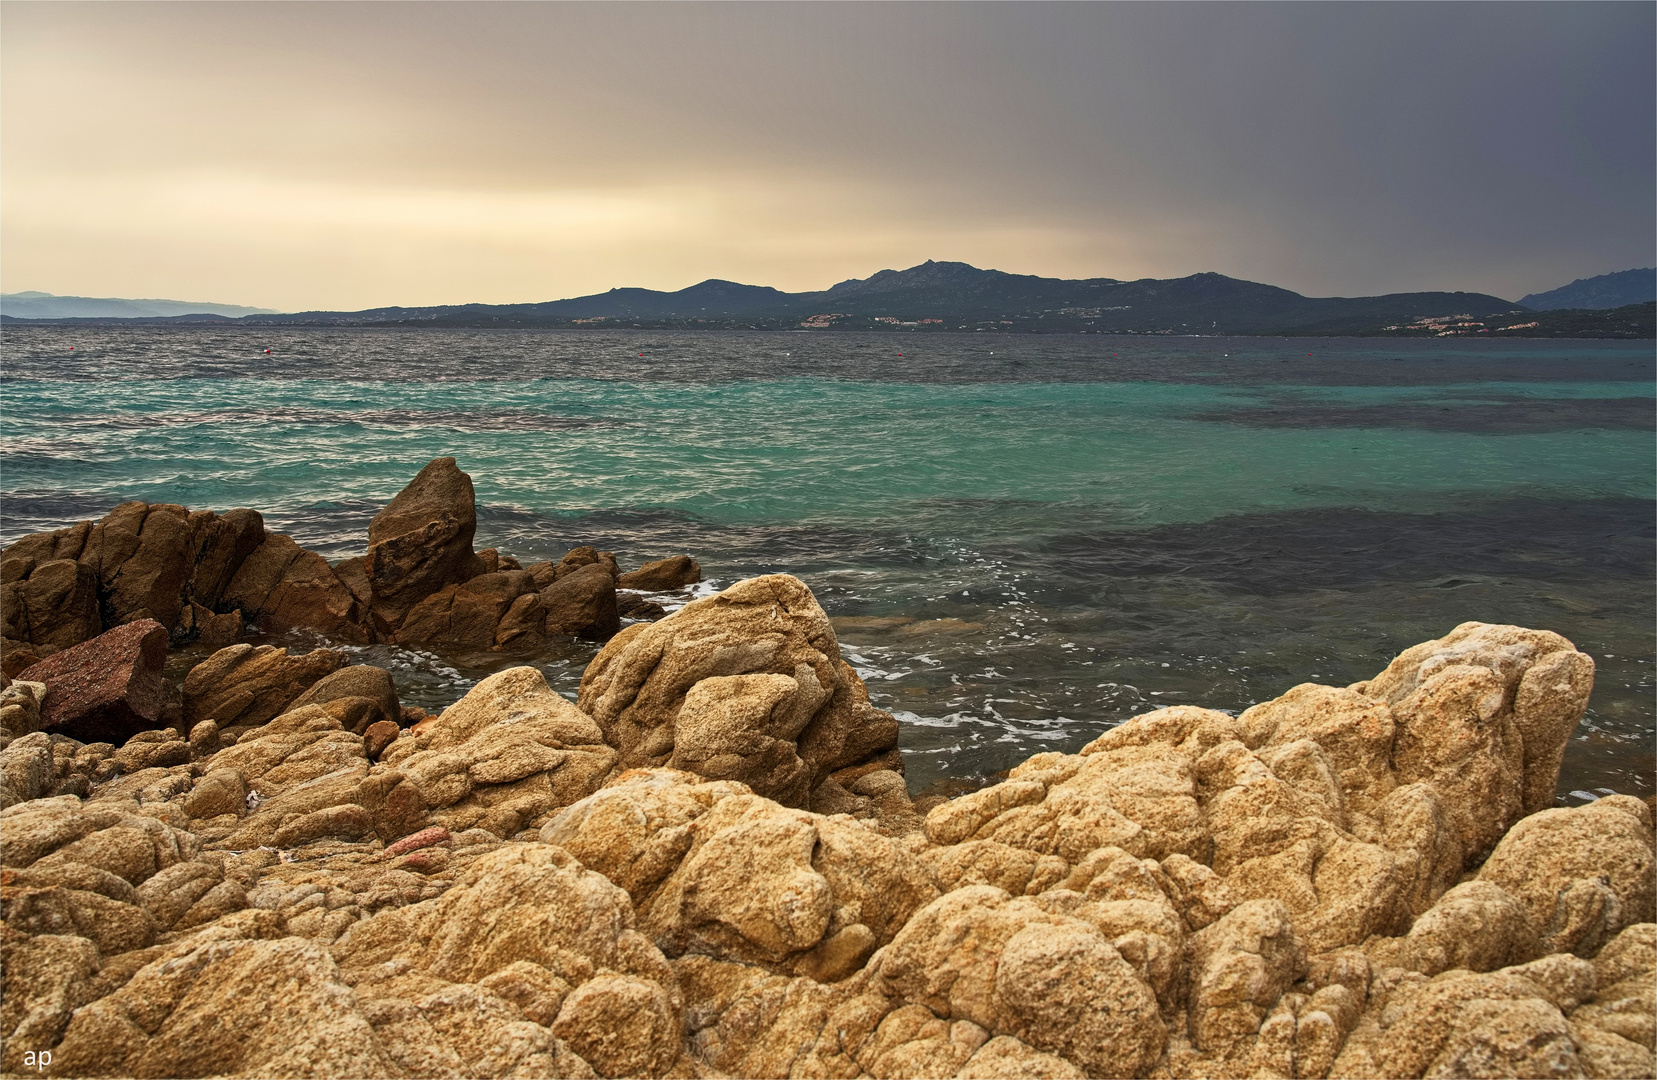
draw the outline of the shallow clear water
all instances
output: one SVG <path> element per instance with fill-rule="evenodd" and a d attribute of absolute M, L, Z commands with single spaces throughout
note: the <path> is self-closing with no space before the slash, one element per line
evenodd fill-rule
<path fill-rule="evenodd" d="M 1342 684 L 1373 675 L 1399 650 L 1471 618 L 1555 629 L 1595 656 L 1600 670 L 1590 714 L 1568 754 L 1561 791 L 1653 792 L 1653 361 L 1651 343 L 1126 338 L 1077 336 L 588 333 L 547 331 L 87 329 L 5 328 L 0 539 L 96 516 L 129 497 L 218 509 L 245 505 L 331 559 L 360 553 L 368 519 L 430 457 L 452 453 L 475 479 L 480 505 L 479 542 L 532 562 L 590 542 L 632 564 L 683 550 L 697 556 L 712 584 L 781 569 L 805 578 L 834 617 L 903 616 L 904 625 L 842 630 L 842 644 L 878 702 L 899 715 L 912 788 L 988 775 L 1042 749 L 1073 749 L 1134 713 L 1175 702 L 1238 710 L 1305 680 Z M 540 656 L 419 654 L 375 646 L 369 658 L 395 666 L 410 703 L 443 705 L 488 671 L 529 660 L 572 691 L 592 648 L 563 644 Z"/>

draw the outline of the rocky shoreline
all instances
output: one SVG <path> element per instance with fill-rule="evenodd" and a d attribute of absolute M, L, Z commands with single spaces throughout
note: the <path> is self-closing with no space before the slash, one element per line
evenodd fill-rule
<path fill-rule="evenodd" d="M 809 588 L 787 574 L 748 579 L 666 616 L 629 589 L 673 590 L 701 576 L 684 555 L 628 573 L 592 548 L 525 569 L 496 551 L 475 552 L 471 482 L 450 459 L 437 459 L 373 521 L 366 555 L 332 567 L 243 509 L 219 515 L 166 504 L 125 503 L 101 521 L 25 538 L 1 552 L 0 895 L 4 910 L 0 1072 L 8 1076 L 1289 1077 L 1652 1076 L 1657 1037 L 1657 851 L 1651 806 L 1627 795 L 1551 809 L 1563 752 L 1589 701 L 1594 662 L 1555 633 L 1471 622 L 1402 654 L 1373 679 L 1344 688 L 1304 684 L 1239 716 L 1183 705 L 1138 716 L 1073 754 L 1040 753 L 971 795 L 911 801 L 891 716 L 873 707 Z M 311 628 L 343 642 L 449 642 L 507 650 L 562 633 L 604 641 L 572 704 L 526 666 L 489 676 L 437 716 L 401 706 L 389 673 L 323 648 L 302 656 L 234 640 L 250 629 Z M 220 645 L 174 689 L 160 674 L 169 643 Z"/>

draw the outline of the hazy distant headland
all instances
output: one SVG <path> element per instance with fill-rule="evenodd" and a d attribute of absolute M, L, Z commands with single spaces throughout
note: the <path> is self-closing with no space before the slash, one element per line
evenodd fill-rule
<path fill-rule="evenodd" d="M 135 299 L 64 296 L 41 292 L 28 291 L 0 295 L 0 312 L 15 318 L 34 320 L 51 320 L 97 318 L 106 319 L 143 319 L 198 315 L 211 315 L 229 318 L 276 313 L 274 309 L 215 303 L 158 299 Z"/>
<path fill-rule="evenodd" d="M 0 320 L 122 323 L 174 322 L 258 326 L 381 326 L 810 331 L 950 331 L 1182 335 L 1651 338 L 1657 335 L 1657 271 L 1645 269 L 1600 276 L 1516 302 L 1473 292 L 1416 292 L 1367 297 L 1309 297 L 1278 287 L 1206 272 L 1176 279 L 1059 279 L 979 269 L 964 263 L 929 261 L 903 271 L 886 270 L 815 292 L 792 293 L 713 278 L 673 293 L 633 287 L 542 303 L 386 307 L 353 312 L 315 311 L 281 314 L 225 305 L 193 305 L 193 311 L 110 311 L 91 305 L 171 303 L 164 301 L 91 301 L 74 316 L 63 303 L 44 313 L 44 293 L 0 296 Z"/>

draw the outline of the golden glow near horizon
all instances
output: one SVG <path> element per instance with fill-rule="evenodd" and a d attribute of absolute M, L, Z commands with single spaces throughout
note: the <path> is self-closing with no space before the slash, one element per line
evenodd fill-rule
<path fill-rule="evenodd" d="M 1051 276 L 1168 277 L 1210 269 L 1323 295 L 1447 287 L 1512 296 L 1649 261 L 1650 207 L 1649 92 L 1603 130 L 1529 106 L 1528 137 L 1561 146 L 1557 161 L 1516 173 L 1496 132 L 1470 134 L 1457 122 L 1496 94 L 1536 84 L 1537 56 L 1551 57 L 1582 94 L 1615 97 L 1644 61 L 1615 53 L 1647 9 L 1613 5 L 1570 17 L 1570 49 L 1557 43 L 1560 12 L 1498 6 L 1495 24 L 1439 8 L 1437 34 L 1495 44 L 1437 70 L 1412 51 L 1420 12 L 1375 8 L 1034 5 L 1 4 L 0 288 L 98 296 L 163 297 L 299 309 L 548 300 L 630 285 L 674 290 L 711 276 L 799 291 L 935 258 Z M 1407 60 L 1414 86 L 1391 82 Z M 1359 52 L 1329 62 L 1330 45 Z"/>

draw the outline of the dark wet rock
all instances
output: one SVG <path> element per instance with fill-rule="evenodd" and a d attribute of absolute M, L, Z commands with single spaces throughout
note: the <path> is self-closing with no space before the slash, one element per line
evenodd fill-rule
<path fill-rule="evenodd" d="M 458 585 L 448 586 L 417 604 L 410 610 L 396 634 L 398 643 L 439 643 L 487 647 L 496 643 L 498 626 L 519 598 L 534 594 L 534 580 L 528 572 L 519 570 L 485 574 Z"/>
<path fill-rule="evenodd" d="M 285 534 L 267 533 L 262 543 L 246 558 L 226 589 L 219 606 L 241 609 L 247 621 L 273 633 L 301 628 L 310 629 L 352 641 L 368 641 L 372 636 L 366 625 L 366 615 L 356 598 L 320 555 L 304 549 Z"/>
<path fill-rule="evenodd" d="M 261 515 L 256 510 L 241 508 L 217 514 L 211 511 L 196 511 L 189 515 L 193 545 L 193 568 L 190 575 L 188 591 L 192 601 L 214 611 L 243 563 L 264 541 L 266 533 Z"/>
<path fill-rule="evenodd" d="M 539 593 L 541 605 L 545 612 L 545 633 L 550 634 L 568 634 L 591 640 L 607 640 L 619 631 L 620 627 L 614 576 L 605 562 L 593 562 L 561 577 Z"/>
<path fill-rule="evenodd" d="M 432 460 L 369 524 L 369 545 L 364 567 L 373 592 L 373 610 L 389 627 L 400 627 L 406 615 L 417 603 L 448 585 L 456 585 L 481 575 L 485 567 L 471 547 L 476 528 L 475 496 L 470 476 L 459 470 L 452 456 Z"/>
<path fill-rule="evenodd" d="M 37 654 L 45 655 L 96 637 L 102 628 L 98 605 L 98 581 L 96 573 L 82 562 L 64 559 L 34 564 L 26 577 L 0 585 L 0 616 L 4 621 L 3 634 L 6 638 L 35 645 Z M 14 557 L 3 564 L 9 569 L 20 570 L 27 562 Z"/>
<path fill-rule="evenodd" d="M 153 619 L 168 629 L 177 626 L 192 565 L 192 531 L 187 510 L 179 505 L 130 502 L 119 505 L 94 526 L 79 559 L 98 575 L 103 618 L 106 625 L 117 625 L 138 619 Z"/>
<path fill-rule="evenodd" d="M 648 600 L 634 592 L 617 591 L 617 608 L 619 617 L 640 621 L 654 621 L 666 616 L 667 611 L 661 604 Z"/>
<path fill-rule="evenodd" d="M 173 632 L 174 641 L 181 642 L 193 640 L 210 649 L 224 648 L 239 641 L 244 629 L 244 620 L 239 609 L 219 614 L 192 600 L 182 611 L 179 625 Z"/>
<path fill-rule="evenodd" d="M 620 588 L 654 592 L 669 591 L 700 582 L 702 578 L 699 563 L 687 555 L 679 555 L 646 563 L 637 570 L 620 575 L 617 583 Z"/>
<path fill-rule="evenodd" d="M 44 683 L 48 689 L 41 707 L 41 730 L 63 734 L 85 742 L 109 741 L 122 744 L 135 733 L 159 726 L 169 703 L 169 688 L 162 676 L 167 647 L 167 631 L 158 621 L 146 619 L 120 626 L 89 641 L 53 655 L 20 673 L 19 680 Z"/>

